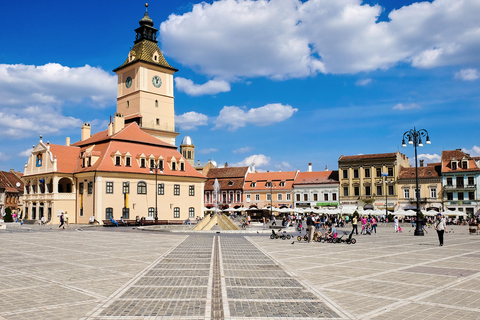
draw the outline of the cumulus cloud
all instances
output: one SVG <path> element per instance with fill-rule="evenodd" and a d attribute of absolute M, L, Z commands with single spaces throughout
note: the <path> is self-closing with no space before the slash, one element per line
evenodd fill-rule
<path fill-rule="evenodd" d="M 284 105 L 276 103 L 278 104 L 269 104 L 262 107 L 246 110 L 242 108 L 234 106 L 226 106 L 220 111 L 219 115 L 215 121 L 215 128 L 227 127 L 229 130 L 233 131 L 248 124 L 252 124 L 258 126 L 265 126 L 284 121 L 292 116 L 299 109 L 294 108 L 289 105 Z"/>
<path fill-rule="evenodd" d="M 371 83 L 372 81 L 372 79 L 371 78 L 367 78 L 365 79 L 361 79 L 357 80 L 355 84 L 358 86 L 365 86 Z"/>
<path fill-rule="evenodd" d="M 265 77 L 280 79 L 310 76 L 320 73 L 354 73 L 389 68 L 398 63 L 406 62 L 420 68 L 428 68 L 447 65 L 478 64 L 478 53 L 480 49 L 478 1 L 461 1 L 439 0 L 414 3 L 389 13 L 389 21 L 377 21 L 383 9 L 380 5 L 364 4 L 362 0 L 309 0 L 305 1 L 291 0 L 245 0 L 239 1 L 222 0 L 211 3 L 204 2 L 194 5 L 191 11 L 181 15 L 172 14 L 160 27 L 162 43 L 165 53 L 200 73 L 224 79 L 243 77 Z"/>
<path fill-rule="evenodd" d="M 457 79 L 465 81 L 473 81 L 479 78 L 480 78 L 480 73 L 477 69 L 473 69 L 469 68 L 471 69 L 462 69 L 459 71 L 455 73 L 455 79 Z"/>
<path fill-rule="evenodd" d="M 256 168 L 260 168 L 263 166 L 268 165 L 270 161 L 270 157 L 268 157 L 262 154 L 257 154 L 259 155 L 254 155 L 250 156 L 239 162 L 232 165 L 233 167 L 242 166 L 250 166 L 255 163 Z"/>
<path fill-rule="evenodd" d="M 208 117 L 206 115 L 199 113 L 191 111 L 191 112 L 184 113 L 183 115 L 179 115 L 175 116 L 175 120 L 176 122 L 182 130 L 190 130 L 195 129 L 199 126 L 202 126 L 207 125 L 208 121 Z"/>
<path fill-rule="evenodd" d="M 176 87 L 179 91 L 184 92 L 190 96 L 213 95 L 223 92 L 230 92 L 231 88 L 229 83 L 223 80 L 211 80 L 201 85 L 196 84 L 191 80 L 180 77 L 176 77 L 175 80 Z"/>
<path fill-rule="evenodd" d="M 275 165 L 276 168 L 282 170 L 287 170 L 292 168 L 292 166 L 287 162 L 283 161 L 279 164 Z"/>
<path fill-rule="evenodd" d="M 31 154 L 33 150 L 33 148 L 29 148 L 31 149 L 28 149 L 19 153 L 18 156 L 25 157 L 29 157 Z"/>
<path fill-rule="evenodd" d="M 392 108 L 394 110 L 405 110 L 420 109 L 420 107 L 419 105 L 415 103 L 412 103 L 406 104 L 399 103 Z"/>
<path fill-rule="evenodd" d="M 418 157 L 418 159 L 425 160 L 426 163 L 432 163 L 441 162 L 441 155 L 437 154 L 419 154 Z M 413 165 L 415 165 L 414 158 L 410 159 L 413 161 Z"/>
<path fill-rule="evenodd" d="M 50 63 L 42 66 L 38 66 L 18 64 L 14 65 L 0 64 L 0 96 L 2 96 L 1 104 L 10 106 L 23 105 L 37 105 L 41 104 L 56 105 L 69 101 L 78 103 L 86 99 L 90 99 L 98 106 L 103 106 L 116 100 L 116 90 L 117 82 L 116 77 L 99 68 L 92 67 L 87 65 L 83 67 L 73 68 L 66 67 L 56 63 Z"/>
<path fill-rule="evenodd" d="M 197 152 L 201 154 L 206 154 L 213 153 L 218 151 L 218 149 L 214 148 L 204 148 L 206 149 L 202 149 Z"/>
<path fill-rule="evenodd" d="M 472 156 L 476 157 L 480 156 L 480 147 L 476 146 L 471 147 L 473 148 L 471 149 L 462 148 L 462 151 L 466 153 L 470 154 L 470 156 Z"/>
<path fill-rule="evenodd" d="M 82 123 L 82 121 L 73 117 L 68 117 L 63 115 L 55 108 L 47 106 L 32 106 L 24 108 L 8 109 L 0 108 L 0 127 L 3 128 L 2 133 L 13 138 L 19 138 L 32 135 L 36 133 L 47 134 L 53 134 L 61 132 L 64 129 L 68 129 L 72 127 L 79 127 Z"/>
<path fill-rule="evenodd" d="M 244 147 L 231 151 L 235 154 L 240 153 L 245 153 L 249 152 L 254 148 L 250 147 L 246 146 L 248 147 Z"/>

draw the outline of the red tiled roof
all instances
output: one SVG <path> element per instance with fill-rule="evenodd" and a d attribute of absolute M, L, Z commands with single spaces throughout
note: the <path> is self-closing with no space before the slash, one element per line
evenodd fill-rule
<path fill-rule="evenodd" d="M 243 178 L 223 178 L 225 179 L 220 178 L 220 179 L 216 178 L 219 184 L 220 191 L 221 190 L 243 190 L 244 180 Z M 205 187 L 204 187 L 206 191 L 213 191 L 214 187 L 215 179 L 210 179 L 205 183 Z"/>
<path fill-rule="evenodd" d="M 340 156 L 339 161 L 346 160 L 354 160 L 373 159 L 391 158 L 395 158 L 397 154 L 398 153 L 385 153 L 381 154 L 376 154 L 358 155 L 346 156 L 342 155 Z"/>
<path fill-rule="evenodd" d="M 463 172 L 480 171 L 480 169 L 475 162 L 476 158 L 472 157 L 468 154 L 461 151 L 462 150 L 456 150 L 446 151 L 442 151 L 441 161 L 442 163 L 442 173 L 455 172 Z M 454 159 L 458 160 L 457 169 L 453 170 L 451 167 L 451 161 Z M 462 169 L 462 162 L 461 164 L 462 159 L 466 159 L 468 162 L 468 169 Z"/>
<path fill-rule="evenodd" d="M 427 166 L 422 167 L 418 167 L 418 177 L 423 179 L 428 178 L 439 178 L 441 175 L 441 163 L 428 163 Z M 415 178 L 416 167 L 410 167 L 406 168 L 402 166 L 401 165 L 399 175 L 399 179 L 411 179 Z"/>
<path fill-rule="evenodd" d="M 243 178 L 247 175 L 248 167 L 226 167 L 224 168 L 214 168 L 210 169 L 207 175 L 207 178 L 211 179 L 220 178 Z"/>
<path fill-rule="evenodd" d="M 4 187 L 6 192 L 13 193 L 23 193 L 24 187 L 23 181 L 17 176 L 21 176 L 24 174 L 19 173 L 15 173 L 7 171 L 0 171 L 0 186 Z M 19 187 L 17 187 L 17 183 L 21 183 Z"/>
<path fill-rule="evenodd" d="M 78 163 L 80 155 L 80 147 L 58 145 L 54 144 L 50 144 L 50 151 L 55 159 L 56 156 L 57 162 L 57 171 L 64 173 L 73 173 Z"/>
<path fill-rule="evenodd" d="M 245 182 L 244 190 L 248 191 L 255 190 L 270 190 L 271 188 L 266 186 L 266 182 L 273 182 L 276 190 L 292 189 L 293 185 L 297 172 L 295 171 L 289 171 L 285 172 L 268 172 L 252 173 L 248 173 Z M 252 188 L 252 182 L 256 182 L 256 186 Z M 280 186 L 280 182 L 285 182 L 285 186 Z"/>
<path fill-rule="evenodd" d="M 300 185 L 321 184 L 326 184 L 339 183 L 338 171 L 313 171 L 311 172 L 299 172 L 297 176 L 293 185 Z"/>
<path fill-rule="evenodd" d="M 124 128 L 118 132 L 108 137 L 108 130 L 106 130 L 93 134 L 90 138 L 80 141 L 73 143 L 72 146 L 83 146 L 90 145 L 106 141 L 113 140 L 118 140 L 134 142 L 174 148 L 176 149 L 176 147 L 172 145 L 158 139 L 142 131 L 136 122 L 131 122 L 133 123 L 126 124 Z"/>

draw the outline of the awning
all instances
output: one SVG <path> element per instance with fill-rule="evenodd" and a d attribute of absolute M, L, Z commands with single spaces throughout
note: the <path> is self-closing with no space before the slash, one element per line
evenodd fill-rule
<path fill-rule="evenodd" d="M 374 208 L 375 207 L 371 204 L 368 204 L 364 205 L 363 209 L 366 210 L 373 210 Z"/>

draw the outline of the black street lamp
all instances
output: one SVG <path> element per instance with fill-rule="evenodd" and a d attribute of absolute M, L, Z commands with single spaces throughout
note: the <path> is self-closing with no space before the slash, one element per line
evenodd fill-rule
<path fill-rule="evenodd" d="M 154 170 L 155 174 L 155 217 L 154 215 L 155 222 L 158 221 L 158 208 L 157 204 L 158 192 L 158 182 L 157 184 L 158 178 L 158 171 L 160 171 L 160 173 L 163 173 L 163 168 L 161 168 L 158 164 L 154 163 L 156 164 L 152 164 L 150 168 L 150 173 L 153 173 Z"/>
<path fill-rule="evenodd" d="M 410 130 L 404 133 L 402 141 L 402 147 L 406 147 L 405 138 L 409 139 L 408 140 L 408 144 L 413 145 L 415 150 L 415 161 L 416 191 L 415 189 L 417 215 L 416 228 L 414 234 L 416 236 L 424 236 L 424 232 L 423 232 L 421 215 L 420 208 L 420 192 L 418 184 L 418 171 L 417 150 L 417 146 L 423 148 L 422 137 L 426 137 L 425 142 L 427 144 L 431 144 L 428 133 L 425 129 L 416 130 L 415 128 L 412 130 Z"/>

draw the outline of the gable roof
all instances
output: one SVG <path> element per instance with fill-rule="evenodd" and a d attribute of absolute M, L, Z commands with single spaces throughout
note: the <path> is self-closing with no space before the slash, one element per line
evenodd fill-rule
<path fill-rule="evenodd" d="M 57 158 L 57 172 L 66 173 L 73 173 L 78 163 L 80 155 L 80 148 L 73 146 L 67 146 L 51 144 L 49 150 L 52 154 L 54 159 Z"/>
<path fill-rule="evenodd" d="M 461 172 L 465 172 L 480 171 L 479 167 L 476 163 L 480 158 L 478 157 L 472 157 L 468 154 L 461 151 L 462 150 L 456 149 L 458 150 L 442 151 L 441 161 L 442 167 L 441 171 L 444 173 Z M 451 162 L 454 158 L 455 159 L 460 162 L 457 167 L 457 169 L 452 169 Z M 461 166 L 461 161 L 465 158 L 468 162 L 468 168 L 464 170 Z"/>
<path fill-rule="evenodd" d="M 396 152 L 394 153 L 388 153 L 376 154 L 358 155 L 346 156 L 342 155 L 339 157 L 339 161 L 354 161 L 370 159 L 378 159 L 391 158 L 395 158 L 397 154 Z"/>
<path fill-rule="evenodd" d="M 285 172 L 264 172 L 248 173 L 246 177 L 245 182 L 244 190 L 248 191 L 257 190 L 271 190 L 271 188 L 266 186 L 266 182 L 273 182 L 275 185 L 275 189 L 278 190 L 293 189 L 293 185 L 295 178 L 297 174 L 297 171 L 287 171 Z M 285 186 L 280 186 L 280 182 L 285 182 Z M 256 182 L 254 187 L 252 186 L 252 182 Z"/>
<path fill-rule="evenodd" d="M 0 171 L 0 187 L 1 187 L 5 188 L 5 192 L 14 193 L 23 193 L 24 187 L 23 181 L 19 178 L 23 174 L 19 173 L 15 173 L 6 171 Z M 17 183 L 21 183 L 19 187 L 17 187 Z"/>
<path fill-rule="evenodd" d="M 234 167 L 214 168 L 210 169 L 207 175 L 207 178 L 211 179 L 220 178 L 244 178 L 246 175 L 249 167 L 248 166 L 246 167 Z"/>
<path fill-rule="evenodd" d="M 339 182 L 338 171 L 313 171 L 311 172 L 298 172 L 297 176 L 293 185 L 300 185 L 321 184 L 338 184 Z"/>
<path fill-rule="evenodd" d="M 156 138 L 141 130 L 136 122 L 131 122 L 133 123 L 126 124 L 124 128 L 116 133 L 108 136 L 108 129 L 94 134 L 87 139 L 73 143 L 72 146 L 77 146 L 81 147 L 111 140 L 116 140 L 127 141 L 158 146 L 170 147 L 176 149 L 176 146 L 167 143 Z"/>
<path fill-rule="evenodd" d="M 418 177 L 422 179 L 430 178 L 432 179 L 439 178 L 441 175 L 441 163 L 428 163 L 427 166 L 419 167 L 418 168 Z M 402 166 L 400 166 L 400 170 L 398 179 L 413 179 L 415 178 L 416 168 L 414 167 L 410 167 L 406 168 Z"/>

